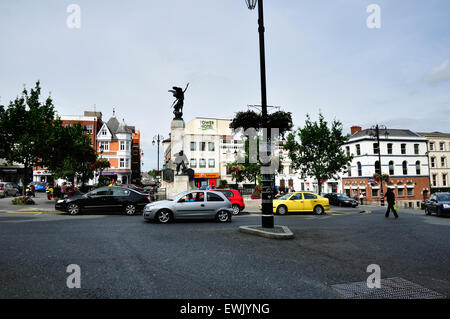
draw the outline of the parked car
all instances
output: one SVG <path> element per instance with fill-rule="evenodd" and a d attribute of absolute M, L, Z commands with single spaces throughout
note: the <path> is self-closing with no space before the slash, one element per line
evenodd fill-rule
<path fill-rule="evenodd" d="M 0 185 L 0 197 L 5 198 L 3 197 L 10 196 L 16 196 L 19 194 L 19 190 L 13 186 L 13 183 L 7 182 L 1 182 Z"/>
<path fill-rule="evenodd" d="M 232 205 L 233 212 L 233 216 L 238 214 L 245 209 L 245 204 L 242 196 L 241 195 L 238 190 L 232 189 L 214 189 L 214 191 L 218 191 L 224 194 L 230 201 Z"/>
<path fill-rule="evenodd" d="M 442 215 L 450 213 L 450 193 L 435 193 L 430 196 L 430 197 L 425 203 L 425 211 L 426 215 L 430 215 L 434 213 L 438 216 L 442 216 Z"/>
<path fill-rule="evenodd" d="M 121 186 L 128 188 L 129 188 L 138 192 L 143 193 L 147 193 L 144 189 L 135 185 L 131 184 L 126 184 Z"/>
<path fill-rule="evenodd" d="M 326 211 L 330 209 L 329 199 L 321 196 L 317 194 L 309 192 L 296 192 L 290 193 L 273 200 L 273 213 L 284 215 L 290 212 L 313 212 L 317 215 L 323 214 Z"/>
<path fill-rule="evenodd" d="M 35 184 L 35 191 L 38 192 L 45 192 L 47 189 L 49 185 L 47 184 L 49 183 L 43 182 L 37 182 L 39 183 Z"/>
<path fill-rule="evenodd" d="M 330 194 L 326 194 L 322 197 L 328 198 L 331 205 L 340 206 L 345 206 L 352 207 L 354 208 L 358 206 L 358 201 L 353 199 L 349 197 L 345 194 L 337 193 L 332 193 Z"/>
<path fill-rule="evenodd" d="M 145 206 L 143 216 L 145 220 L 155 220 L 161 223 L 167 223 L 173 220 L 180 219 L 206 219 L 208 218 L 215 219 L 220 222 L 231 222 L 232 212 L 231 203 L 223 193 L 215 191 L 196 190 L 183 192 L 168 200 L 159 201 L 148 204 Z"/>
<path fill-rule="evenodd" d="M 140 193 L 128 188 L 122 187 L 102 187 L 81 195 L 76 195 L 57 201 L 55 205 L 56 210 L 64 211 L 71 215 L 76 215 L 83 212 L 104 212 L 121 211 L 128 215 L 133 215 L 137 212 L 142 210 L 146 204 L 150 202 L 148 195 Z"/>

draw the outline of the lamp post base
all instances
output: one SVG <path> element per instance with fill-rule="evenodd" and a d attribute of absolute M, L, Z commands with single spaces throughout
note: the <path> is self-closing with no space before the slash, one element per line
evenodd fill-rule
<path fill-rule="evenodd" d="M 274 216 L 272 215 L 262 215 L 262 227 L 265 228 L 274 228 Z"/>

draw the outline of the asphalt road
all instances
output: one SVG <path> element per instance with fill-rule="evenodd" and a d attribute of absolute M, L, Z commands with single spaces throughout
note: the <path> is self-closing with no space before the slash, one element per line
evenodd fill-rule
<path fill-rule="evenodd" d="M 385 219 L 381 210 L 376 209 L 370 214 L 358 214 L 359 209 L 335 209 L 344 213 L 339 215 L 316 216 L 305 214 L 275 217 L 275 224 L 288 226 L 295 234 L 295 239 L 282 241 L 257 237 L 239 232 L 238 227 L 244 225 L 258 225 L 261 217 L 253 215 L 236 216 L 231 223 L 221 224 L 209 221 L 179 222 L 166 225 L 144 222 L 142 216 L 102 215 L 69 216 L 50 214 L 36 214 L 0 213 L 0 298 L 340 298 L 331 285 L 366 280 L 369 274 L 365 271 L 369 264 L 380 264 L 382 278 L 401 277 L 450 297 L 450 242 L 448 238 L 450 219 L 424 215 L 421 211 L 400 211 L 400 219 Z M 81 289 L 69 289 L 66 285 L 67 274 L 66 267 L 71 264 L 78 264 L 81 270 Z"/>

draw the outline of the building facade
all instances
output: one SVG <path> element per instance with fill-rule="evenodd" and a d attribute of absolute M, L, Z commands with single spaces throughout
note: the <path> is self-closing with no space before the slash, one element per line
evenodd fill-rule
<path fill-rule="evenodd" d="M 187 167 L 193 169 L 195 173 L 195 183 L 196 187 L 209 185 L 218 186 L 221 180 L 227 180 L 228 184 L 232 184 L 232 177 L 227 170 L 227 165 L 235 160 L 237 155 L 243 148 L 243 143 L 241 139 L 233 135 L 233 130 L 230 128 L 231 120 L 226 119 L 204 118 L 197 117 L 186 124 L 183 145 L 183 150 L 188 159 Z M 167 162 L 171 158 L 170 139 L 163 140 L 164 162 Z"/>
<path fill-rule="evenodd" d="M 381 183 L 374 178 L 375 173 L 389 175 L 389 182 L 383 182 L 383 193 L 386 193 L 388 187 L 394 191 L 397 203 L 402 207 L 411 208 L 420 208 L 423 200 L 429 196 L 430 188 L 427 148 L 427 139 L 420 135 L 409 130 L 391 129 L 380 132 L 380 145 L 378 145 L 370 129 L 363 130 L 358 126 L 354 126 L 349 141 L 341 147 L 349 154 L 353 154 L 354 158 L 346 173 L 342 175 L 342 191 L 351 197 L 363 194 L 368 203 L 380 203 Z M 378 161 L 381 154 L 381 163 Z"/>
<path fill-rule="evenodd" d="M 450 134 L 437 132 L 430 133 L 418 133 L 428 139 L 428 156 L 430 171 L 430 176 L 431 192 L 450 192 L 449 178 L 450 174 L 450 167 L 449 163 L 450 155 Z"/>

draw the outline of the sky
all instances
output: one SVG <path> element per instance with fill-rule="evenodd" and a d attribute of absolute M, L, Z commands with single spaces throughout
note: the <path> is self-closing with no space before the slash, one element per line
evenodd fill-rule
<path fill-rule="evenodd" d="M 196 117 L 232 118 L 236 112 L 247 109 L 247 104 L 261 104 L 257 10 L 248 10 L 244 0 L 178 0 L 164 1 L 142 0 L 1 0 L 0 8 L 0 104 L 7 104 L 21 92 L 24 86 L 32 87 L 37 80 L 41 81 L 43 99 L 50 94 L 60 115 L 81 115 L 86 110 L 101 111 L 106 122 L 111 116 L 114 108 L 118 117 L 141 131 L 141 146 L 144 152 L 143 170 L 156 169 L 156 147 L 151 144 L 156 133 L 168 137 L 173 114 L 170 108 L 174 98 L 168 91 L 173 86 L 183 87 L 190 83 L 185 99 L 184 118 L 186 122 Z M 446 0 L 308 0 L 264 0 L 264 7 L 268 105 L 282 106 L 283 110 L 292 112 L 295 127 L 303 126 L 307 113 L 315 120 L 321 111 L 327 121 L 340 120 L 346 134 L 354 124 L 367 128 L 377 124 L 417 131 L 433 131 L 450 132 L 450 2 Z M 370 4 L 376 4 L 380 10 L 379 20 L 372 20 L 373 11 L 366 12 Z M 71 4 L 77 5 L 80 10 L 79 28 L 71 28 L 76 22 Z M 379 21 L 379 28 L 368 28 L 368 17 L 370 21 Z"/>

